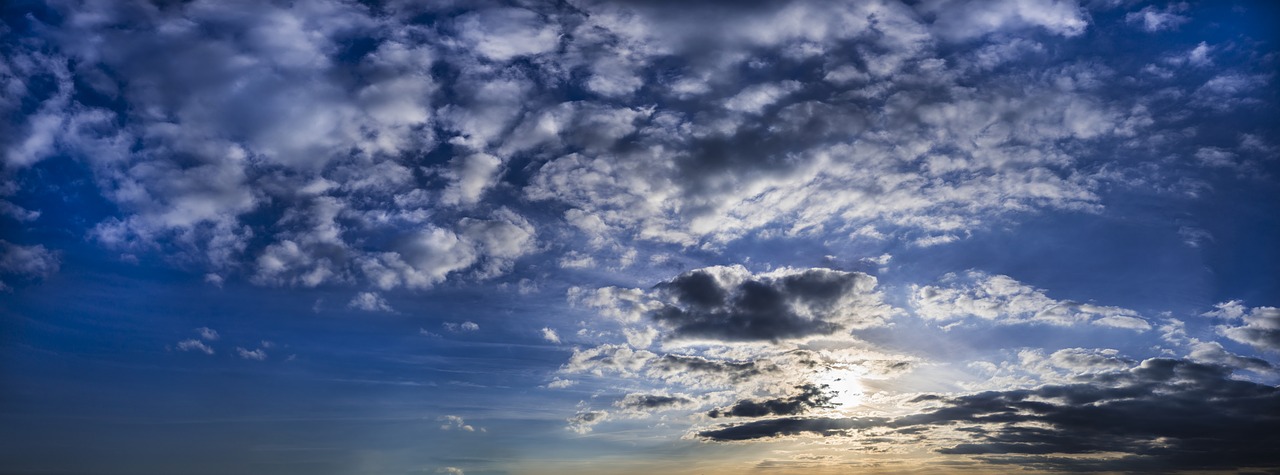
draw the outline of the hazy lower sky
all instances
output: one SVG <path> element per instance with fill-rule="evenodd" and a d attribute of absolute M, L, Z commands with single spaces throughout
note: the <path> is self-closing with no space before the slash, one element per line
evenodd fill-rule
<path fill-rule="evenodd" d="M 1277 4 L 1265 1 L 1145 2 L 1123 0 L 695 1 L 9 0 L 0 7 L 0 471 L 18 475 L 606 474 L 1144 472 L 1280 470 L 1280 134 Z"/>

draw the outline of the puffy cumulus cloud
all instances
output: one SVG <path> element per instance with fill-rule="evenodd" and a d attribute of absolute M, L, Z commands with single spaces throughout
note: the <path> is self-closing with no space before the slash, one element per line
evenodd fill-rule
<path fill-rule="evenodd" d="M 561 341 L 560 337 L 556 331 L 548 327 L 541 328 L 541 334 L 544 340 L 553 343 L 560 343 Z"/>
<path fill-rule="evenodd" d="M 48 249 L 42 245 L 19 245 L 0 239 L 0 278 L 27 280 L 37 280 L 47 278 L 58 271 L 61 263 L 59 253 Z M 9 285 L 0 279 L 0 291 L 9 290 Z"/>
<path fill-rule="evenodd" d="M 291 4 L 198 1 L 172 5 L 70 0 L 51 5 L 66 16 L 58 25 L 41 25 L 35 48 L 5 48 L 0 80 L 23 101 L 0 104 L 24 119 L 26 141 L 5 150 L 8 168 L 29 166 L 59 151 L 80 159 L 91 171 L 104 196 L 116 203 L 122 214 L 103 220 L 92 232 L 98 243 L 135 252 L 157 250 L 208 265 L 221 279 L 243 271 L 259 284 L 311 286 L 368 280 L 383 288 L 397 286 L 426 287 L 469 268 L 480 279 L 504 272 L 529 246 L 533 226 L 507 209 L 487 218 L 497 207 L 432 216 L 439 205 L 473 206 L 494 182 L 501 160 L 481 151 L 459 153 L 447 167 L 423 159 L 439 145 L 438 134 L 467 127 L 438 129 L 451 105 L 436 102 L 441 88 L 430 68 L 442 61 L 464 61 L 441 31 L 375 15 L 363 5 L 339 0 Z M 457 18 L 458 38 L 483 40 L 474 52 L 495 56 L 532 53 L 538 34 L 491 38 L 493 21 L 527 21 L 527 15 L 516 11 L 468 12 Z M 508 90 L 525 90 L 518 78 L 507 84 L 496 80 L 480 81 L 480 87 L 510 101 Z M 474 120 L 492 124 L 491 106 L 468 103 Z M 358 244 L 389 233 L 402 239 L 377 239 L 377 247 Z M 491 219 L 517 226 L 521 236 Z"/>
<path fill-rule="evenodd" d="M 455 20 L 459 39 L 464 42 L 467 48 L 492 61 L 508 61 L 514 58 L 545 53 L 555 50 L 559 43 L 559 26 L 550 22 L 544 17 L 533 11 L 520 8 L 493 8 L 465 14 Z"/>
<path fill-rule="evenodd" d="M 1046 210 L 1098 211 L 1104 204 L 1098 190 L 1117 183 L 1112 168 L 1093 165 L 1120 141 L 1140 141 L 1147 130 L 1167 125 L 1146 107 L 1152 98 L 1114 92 L 1135 73 L 1099 59 L 1062 61 L 1053 42 L 1077 41 L 1090 17 L 1076 2 L 1064 0 L 788 2 L 586 2 L 513 6 L 395 3 L 376 7 L 340 0 L 293 3 L 196 1 L 165 4 L 138 1 L 60 0 L 51 4 L 66 21 L 40 27 L 0 53 L 1 107 L 17 126 L 3 131 L 6 169 L 25 169 L 56 153 L 77 158 L 118 211 L 93 229 L 97 242 L 134 253 L 157 251 L 226 279 L 242 275 L 262 285 L 372 284 L 380 290 L 430 287 L 451 278 L 488 278 L 510 271 L 517 259 L 537 251 L 536 229 L 558 230 L 551 246 L 565 268 L 627 267 L 640 258 L 630 244 L 638 240 L 716 249 L 747 236 L 882 237 L 939 246 L 1006 219 Z M 1219 72 L 1185 99 L 1218 109 L 1257 103 L 1268 77 L 1242 70 Z"/>
<path fill-rule="evenodd" d="M 1273 409 L 1280 403 L 1280 387 L 1232 378 L 1232 368 L 1177 359 L 1155 358 L 1113 369 L 1079 376 L 1072 383 L 1044 385 L 1029 389 L 1000 390 L 960 395 L 919 395 L 907 403 L 916 413 L 895 417 L 777 417 L 726 424 L 697 431 L 697 437 L 713 441 L 738 441 L 801 436 L 827 437 L 881 435 L 911 436 L 915 442 L 944 454 L 980 455 L 988 463 L 1010 463 L 1056 471 L 1161 471 L 1274 466 L 1275 457 L 1272 451 L 1280 421 Z"/>
<path fill-rule="evenodd" d="M 1218 333 L 1234 341 L 1250 345 L 1258 349 L 1275 352 L 1280 351 L 1280 308 L 1272 307 L 1260 307 L 1248 308 L 1240 300 L 1235 300 L 1217 304 L 1214 310 L 1203 315 L 1227 321 L 1227 323 L 1217 326 Z"/>
<path fill-rule="evenodd" d="M 1041 324 L 1059 326 L 1087 324 L 1140 331 L 1150 330 L 1151 324 L 1134 310 L 1049 298 L 1043 290 L 1032 287 L 1002 275 L 990 275 L 976 270 L 961 274 L 949 274 L 943 277 L 941 285 L 912 285 L 911 303 L 915 314 L 925 319 L 955 325 L 970 319 L 979 319 L 998 324 Z"/>
<path fill-rule="evenodd" d="M 931 236 L 952 235 L 980 227 L 992 217 L 1047 208 L 1094 210 L 1099 204 L 1090 177 L 1064 171 L 1076 160 L 1061 144 L 1090 142 L 1134 133 L 1144 114 L 1106 104 L 1084 91 L 1059 89 L 1057 78 L 1023 78 L 1044 85 L 1042 90 L 1023 87 L 968 89 L 944 84 L 959 74 L 934 69 L 942 63 L 915 63 L 921 81 L 942 81 L 935 95 L 899 90 L 889 81 L 870 89 L 860 82 L 840 92 L 794 80 L 748 86 L 728 97 L 725 114 L 705 109 L 695 113 L 657 111 L 631 140 L 636 146 L 589 156 L 572 150 L 540 166 L 524 192 L 531 199 L 563 202 L 575 208 L 574 223 L 590 223 L 597 233 L 690 245 L 715 245 L 769 229 L 787 234 L 848 233 L 868 226 Z M 1062 80 L 1077 72 L 1061 70 Z"/>

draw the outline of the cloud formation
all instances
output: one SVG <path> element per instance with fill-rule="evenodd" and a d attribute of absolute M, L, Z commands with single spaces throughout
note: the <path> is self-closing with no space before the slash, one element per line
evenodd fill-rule
<path fill-rule="evenodd" d="M 1024 284 L 1004 275 L 992 275 L 977 271 L 969 271 L 963 274 L 949 274 L 942 279 L 942 285 L 913 286 L 911 302 L 916 314 L 926 319 L 946 323 L 972 318 L 987 320 L 999 324 L 1041 324 L 1059 326 L 1086 324 L 1143 331 L 1150 329 L 1151 325 L 1135 311 L 1123 308 L 1049 298 L 1044 291 Z"/>
<path fill-rule="evenodd" d="M 1280 403 L 1280 390 L 1272 386 L 1232 378 L 1230 367 L 1197 363 L 1184 359 L 1147 359 L 1131 367 L 1077 376 L 1071 384 L 1051 384 L 1032 389 L 993 391 L 957 396 L 921 395 L 911 402 L 927 404 L 918 413 L 900 417 L 813 418 L 789 417 L 753 421 L 700 431 L 699 437 L 722 442 L 801 435 L 840 436 L 876 429 L 923 436 L 943 454 L 986 455 L 985 462 L 1035 466 L 1051 470 L 1087 470 L 1152 471 L 1271 466 L 1276 461 L 1271 451 L 1280 421 L 1273 409 Z M 1086 454 L 1119 454 L 1102 457 L 1077 457 Z"/>

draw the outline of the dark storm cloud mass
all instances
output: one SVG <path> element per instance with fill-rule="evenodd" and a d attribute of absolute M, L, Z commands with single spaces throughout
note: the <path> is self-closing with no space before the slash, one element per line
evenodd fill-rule
<path fill-rule="evenodd" d="M 876 279 L 865 274 L 824 269 L 810 269 L 771 275 L 754 276 L 744 275 L 738 268 L 710 268 L 688 272 L 655 287 L 664 303 L 660 308 L 651 312 L 650 317 L 659 323 L 672 327 L 670 338 L 705 338 L 730 341 L 753 340 L 776 340 L 829 334 L 852 327 L 878 326 L 889 311 L 872 305 L 879 299 L 874 290 Z"/>
<path fill-rule="evenodd" d="M 915 399 L 935 407 L 915 414 L 891 419 L 792 417 L 754 421 L 701 431 L 699 436 L 712 440 L 732 441 L 809 434 L 824 436 L 849 435 L 860 429 L 889 428 L 911 434 L 939 434 L 935 429 L 948 428 L 967 435 L 958 443 L 939 442 L 938 452 L 949 454 L 995 454 L 1060 455 L 1038 459 L 989 457 L 986 461 L 1021 464 L 1030 460 L 1055 470 L 1088 469 L 1157 471 L 1241 467 L 1277 467 L 1280 461 L 1273 448 L 1280 442 L 1280 388 L 1233 378 L 1229 367 L 1175 359 L 1149 359 L 1125 370 L 1078 375 L 1075 383 L 1048 385 L 1026 390 L 991 391 L 955 397 L 923 395 Z M 1071 458 L 1062 455 L 1116 453 L 1123 456 L 1104 460 Z"/>

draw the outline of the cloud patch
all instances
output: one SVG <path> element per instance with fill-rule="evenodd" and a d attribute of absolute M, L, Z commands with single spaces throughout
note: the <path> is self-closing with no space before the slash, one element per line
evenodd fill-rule
<path fill-rule="evenodd" d="M 942 279 L 942 285 L 912 285 L 911 304 L 916 314 L 928 320 L 954 325 L 969 319 L 979 319 L 1002 325 L 1021 324 L 1037 324 L 1059 326 L 1086 324 L 1139 331 L 1149 330 L 1152 326 L 1140 315 L 1131 309 L 1049 298 L 1044 291 L 1027 285 L 1003 275 L 992 275 L 977 271 L 969 271 L 962 274 L 949 274 Z"/>

